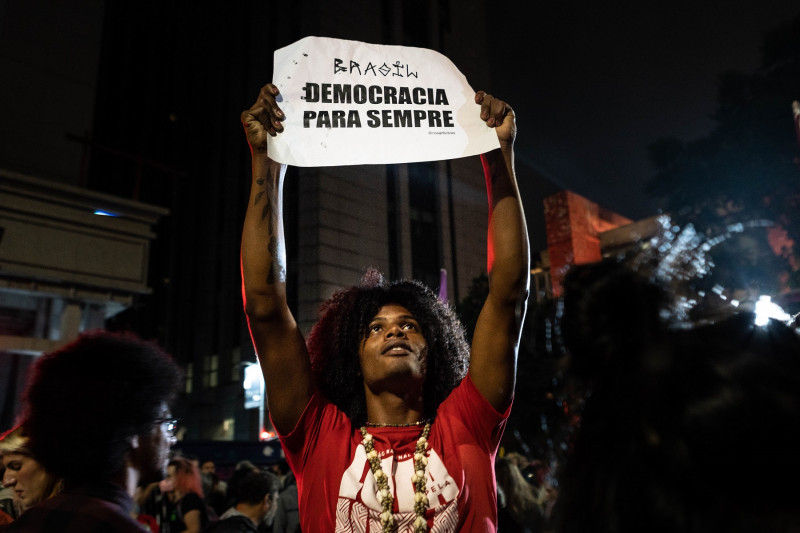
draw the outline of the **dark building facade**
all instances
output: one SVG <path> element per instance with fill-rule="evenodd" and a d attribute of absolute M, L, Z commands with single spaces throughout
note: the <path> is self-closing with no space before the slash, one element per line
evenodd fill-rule
<path fill-rule="evenodd" d="M 242 367 L 255 359 L 243 317 L 239 273 L 239 237 L 249 189 L 249 155 L 238 117 L 272 75 L 272 51 L 309 35 L 432 48 L 450 57 L 476 89 L 488 85 L 485 6 L 483 1 L 396 1 L 333 3 L 319 1 L 273 2 L 169 2 L 107 3 L 105 7 L 92 132 L 86 143 L 91 155 L 85 178 L 90 188 L 169 208 L 169 213 L 159 224 L 151 256 L 151 293 L 109 322 L 111 328 L 132 329 L 159 340 L 187 369 L 186 389 L 179 411 L 187 439 L 254 439 L 258 433 L 257 409 L 243 409 Z M 366 267 L 376 267 L 392 278 L 415 277 L 437 289 L 442 268 L 447 272 L 448 295 L 454 302 L 465 295 L 471 280 L 485 271 L 486 199 L 481 167 L 477 157 L 460 160 L 417 164 L 289 169 L 285 200 L 290 305 L 306 331 L 314 322 L 318 305 L 336 289 L 356 282 Z"/>

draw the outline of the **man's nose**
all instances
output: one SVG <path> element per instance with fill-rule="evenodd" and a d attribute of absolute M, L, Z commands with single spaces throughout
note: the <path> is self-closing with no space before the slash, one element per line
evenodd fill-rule
<path fill-rule="evenodd" d="M 16 483 L 16 478 L 10 475 L 5 475 L 2 480 L 2 483 L 3 487 L 11 487 L 15 485 Z"/>
<path fill-rule="evenodd" d="M 396 325 L 389 327 L 387 330 L 387 337 L 405 337 L 405 333 L 401 326 L 397 325 Z"/>

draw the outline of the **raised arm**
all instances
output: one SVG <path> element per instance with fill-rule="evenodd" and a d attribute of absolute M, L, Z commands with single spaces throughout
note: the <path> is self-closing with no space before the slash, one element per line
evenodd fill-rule
<path fill-rule="evenodd" d="M 489 278 L 489 293 L 479 316 L 473 336 L 469 373 L 474 383 L 483 396 L 499 411 L 505 410 L 512 400 L 516 374 L 516 362 L 522 324 L 525 314 L 529 285 L 529 246 L 525 219 L 515 175 L 513 148 L 516 131 L 514 112 L 506 103 L 479 90 L 475 97 L 475 102 L 481 105 L 481 117 L 489 126 L 496 129 L 501 147 L 481 156 L 486 180 L 489 205 L 489 225 L 487 243 L 487 267 Z"/>
<path fill-rule="evenodd" d="M 267 84 L 261 90 L 258 98 L 251 108 L 240 114 L 251 151 L 252 161 L 252 178 L 251 191 L 243 229 L 241 251 L 242 289 L 245 308 L 251 335 L 265 379 L 270 415 L 277 430 L 284 434 L 292 430 L 302 413 L 312 393 L 313 388 L 309 357 L 304 339 L 288 307 L 286 296 L 285 244 L 282 211 L 282 194 L 286 165 L 279 164 L 269 158 L 267 152 L 267 137 L 283 131 L 282 121 L 284 117 L 275 100 L 280 91 L 273 84 Z"/>

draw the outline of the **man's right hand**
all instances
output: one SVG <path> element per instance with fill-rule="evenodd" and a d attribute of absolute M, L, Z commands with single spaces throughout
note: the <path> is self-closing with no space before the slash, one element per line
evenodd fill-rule
<path fill-rule="evenodd" d="M 276 102 L 276 98 L 280 93 L 278 88 L 271 82 L 262 87 L 257 100 L 250 109 L 243 111 L 240 117 L 245 130 L 246 136 L 252 153 L 267 153 L 267 135 L 274 136 L 283 131 L 282 121 L 286 118 Z"/>

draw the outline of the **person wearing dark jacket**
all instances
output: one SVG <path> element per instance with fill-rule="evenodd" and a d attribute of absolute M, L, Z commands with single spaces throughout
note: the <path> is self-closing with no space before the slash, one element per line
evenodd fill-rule
<path fill-rule="evenodd" d="M 271 509 L 273 497 L 280 489 L 280 483 L 277 476 L 268 472 L 252 471 L 246 474 L 238 485 L 236 504 L 225 512 L 216 523 L 203 530 L 204 532 L 219 533 L 254 533 L 258 531 L 258 525 Z"/>
<path fill-rule="evenodd" d="M 284 479 L 284 486 L 277 499 L 276 510 L 272 533 L 300 533 L 298 498 L 298 491 L 296 481 L 292 472 L 289 472 Z"/>

